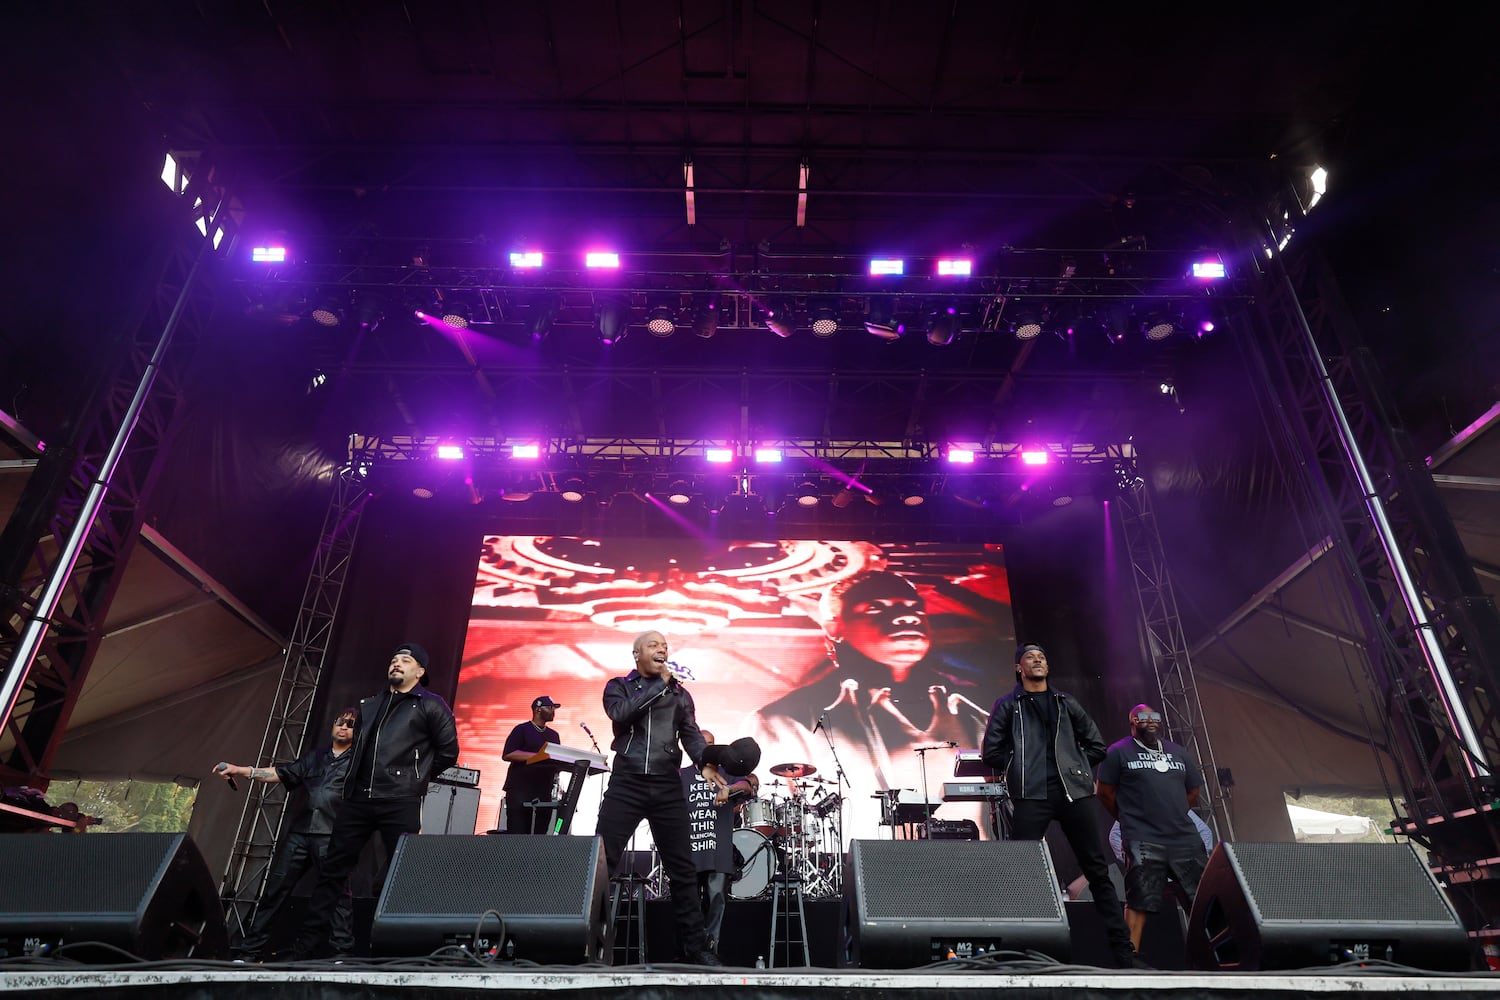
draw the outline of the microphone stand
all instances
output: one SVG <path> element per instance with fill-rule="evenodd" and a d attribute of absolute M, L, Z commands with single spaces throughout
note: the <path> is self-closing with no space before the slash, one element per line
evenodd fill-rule
<path fill-rule="evenodd" d="M 838 888 L 842 890 L 842 859 L 845 852 L 845 843 L 844 808 L 846 796 L 843 792 L 847 789 L 852 795 L 852 790 L 840 760 L 832 737 L 831 729 L 820 715 L 819 724 L 835 767 L 836 789 L 839 793 L 837 838 L 840 863 L 834 867 L 838 875 Z"/>
<path fill-rule="evenodd" d="M 926 839 L 932 840 L 931 820 L 932 816 L 932 805 L 929 794 L 927 768 L 925 754 L 932 751 L 952 748 L 957 743 L 949 742 L 938 744 L 913 747 L 912 751 L 921 755 L 922 787 L 924 811 L 923 831 Z"/>

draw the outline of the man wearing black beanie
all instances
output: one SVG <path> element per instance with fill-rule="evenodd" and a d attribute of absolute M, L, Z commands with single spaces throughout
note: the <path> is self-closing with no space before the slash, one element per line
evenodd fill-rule
<path fill-rule="evenodd" d="M 1016 687 L 993 704 L 981 748 L 984 762 L 1003 775 L 1014 810 L 1012 840 L 1040 840 L 1053 819 L 1058 822 L 1090 886 L 1095 907 L 1103 921 L 1116 967 L 1131 968 L 1135 955 L 1121 905 L 1111 880 L 1094 803 L 1093 767 L 1105 758 L 1107 749 L 1097 725 L 1074 697 L 1049 686 L 1050 670 L 1045 650 L 1037 644 L 1022 644 L 1016 652 Z"/>
<path fill-rule="evenodd" d="M 306 920 L 294 946 L 295 959 L 322 957 L 328 946 L 328 929 L 341 884 L 353 870 L 366 843 L 378 832 L 390 860 L 402 835 L 420 832 L 422 798 L 432 777 L 456 763 L 459 751 L 455 720 L 445 700 L 420 686 L 429 661 L 427 650 L 413 641 L 396 648 L 388 664 L 388 690 L 360 701 L 349 776 L 344 785 L 342 805 L 335 820 L 320 877 L 312 895 Z"/>

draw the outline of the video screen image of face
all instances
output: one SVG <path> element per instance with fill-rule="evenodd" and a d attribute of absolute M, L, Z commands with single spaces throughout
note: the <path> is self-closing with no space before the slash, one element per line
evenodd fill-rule
<path fill-rule="evenodd" d="M 481 770 L 480 830 L 490 829 L 499 813 L 506 768 L 501 749 L 514 726 L 530 721 L 532 699 L 545 694 L 561 704 L 551 725 L 564 745 L 609 753 L 612 729 L 601 704 L 605 683 L 634 669 L 632 641 L 648 629 L 664 634 L 696 705 L 698 723 L 720 743 L 751 735 L 762 745 L 760 801 L 747 811 L 784 835 L 800 838 L 816 849 L 841 851 L 851 839 L 889 839 L 905 832 L 889 823 L 889 790 L 909 804 L 932 801 L 936 819 L 974 819 L 988 837 L 982 804 L 940 801 L 958 750 L 978 748 L 991 704 L 1013 685 L 1014 630 L 1007 573 L 1000 546 L 829 540 L 724 541 L 699 538 L 599 539 L 563 536 L 487 535 L 482 541 L 455 705 L 465 766 Z M 591 835 L 608 774 L 586 778 L 570 832 Z M 651 846 L 644 823 L 637 835 L 637 850 Z"/>

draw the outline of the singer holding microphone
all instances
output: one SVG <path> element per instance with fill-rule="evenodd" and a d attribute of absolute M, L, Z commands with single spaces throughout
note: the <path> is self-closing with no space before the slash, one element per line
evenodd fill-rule
<path fill-rule="evenodd" d="M 353 705 L 340 711 L 332 725 L 331 743 L 308 751 L 292 763 L 253 768 L 220 761 L 213 770 L 237 790 L 236 777 L 305 791 L 303 807 L 281 840 L 251 924 L 242 939 L 232 948 L 232 957 L 243 962 L 263 959 L 272 923 L 290 900 L 293 888 L 307 871 L 321 868 L 348 773 L 358 711 Z M 352 926 L 352 895 L 347 878 L 335 903 L 329 940 L 335 955 L 351 954 L 355 943 Z"/>
<path fill-rule="evenodd" d="M 514 728 L 505 741 L 503 756 L 509 763 L 504 784 L 504 798 L 506 810 L 505 831 L 511 834 L 543 834 L 548 832 L 550 811 L 538 808 L 535 803 L 553 801 L 556 778 L 561 767 L 551 760 L 531 764 L 527 761 L 547 743 L 561 744 L 560 735 L 547 725 L 553 720 L 560 704 L 544 694 L 531 702 L 532 718 Z"/>
<path fill-rule="evenodd" d="M 690 844 L 691 828 L 688 807 L 678 772 L 684 750 L 705 779 L 723 788 L 728 783 L 716 766 L 705 761 L 706 742 L 697 723 L 694 700 L 675 675 L 668 657 L 668 641 L 659 631 L 638 634 L 633 643 L 634 671 L 606 682 L 602 703 L 613 728 L 611 776 L 601 804 L 597 832 L 603 839 L 609 872 L 615 875 L 629 839 L 643 819 L 648 822 L 669 881 L 681 962 L 709 966 L 724 965 L 707 944 L 696 873 Z"/>

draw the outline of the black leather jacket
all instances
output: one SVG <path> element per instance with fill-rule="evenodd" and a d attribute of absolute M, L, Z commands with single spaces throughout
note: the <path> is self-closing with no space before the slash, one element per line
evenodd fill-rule
<path fill-rule="evenodd" d="M 1094 794 L 1093 768 L 1106 756 L 1107 748 L 1096 725 L 1078 701 L 1070 695 L 1049 687 L 1046 693 L 1056 700 L 1057 730 L 1049 735 L 1045 730 L 1045 722 L 1019 684 L 1012 691 L 995 702 L 984 734 L 982 756 L 985 763 L 1004 776 L 1010 796 L 1015 799 L 1047 799 L 1047 738 L 1052 738 L 1060 778 L 1069 802 Z"/>
<path fill-rule="evenodd" d="M 693 699 L 681 684 L 670 684 L 663 678 L 647 678 L 634 670 L 628 675 L 611 679 L 605 687 L 603 702 L 606 713 L 612 723 L 614 737 L 610 747 L 616 754 L 612 769 L 614 773 L 669 775 L 675 778 L 682 763 L 682 751 L 686 751 L 693 763 L 701 769 L 706 743 L 697 724 Z"/>
<path fill-rule="evenodd" d="M 455 721 L 451 711 L 442 698 L 419 686 L 404 694 L 395 694 L 396 703 L 384 719 L 379 719 L 386 694 L 378 694 L 361 700 L 349 779 L 344 783 L 343 798 L 355 798 L 359 762 L 368 742 L 373 754 L 373 770 L 368 785 L 358 793 L 372 799 L 410 798 L 425 795 L 429 779 L 457 762 L 459 750 Z"/>
<path fill-rule="evenodd" d="M 339 755 L 335 755 L 331 746 L 326 745 L 307 752 L 290 764 L 278 764 L 274 766 L 281 784 L 288 790 L 304 788 L 306 792 L 305 808 L 291 827 L 291 831 L 322 835 L 331 834 L 333 822 L 353 757 L 352 747 Z"/>

